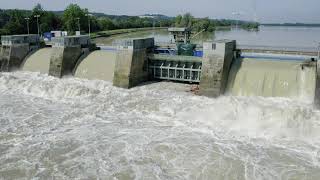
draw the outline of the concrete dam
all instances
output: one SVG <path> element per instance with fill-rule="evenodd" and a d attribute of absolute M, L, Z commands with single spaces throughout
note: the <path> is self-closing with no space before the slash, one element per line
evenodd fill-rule
<path fill-rule="evenodd" d="M 199 84 L 199 90 L 198 94 L 211 97 L 217 97 L 224 94 L 239 96 L 283 97 L 306 101 L 319 105 L 319 77 L 320 73 L 318 60 L 312 57 L 297 59 L 291 56 L 275 57 L 247 57 L 241 54 L 241 52 L 236 46 L 236 41 L 227 40 L 223 40 L 212 42 L 207 42 L 203 44 L 203 57 L 197 57 L 181 55 L 174 55 L 160 54 L 155 51 L 155 43 L 153 38 L 143 39 L 134 39 L 123 45 L 116 47 L 116 51 L 106 50 L 99 50 L 91 43 L 88 36 L 82 36 L 60 37 L 54 38 L 52 47 L 39 48 L 38 37 L 34 36 L 3 36 L 0 58 L 1 71 L 10 71 L 16 69 L 43 73 L 58 77 L 71 74 L 79 78 L 104 80 L 112 82 L 114 86 L 125 88 L 130 88 L 150 80 L 168 80 L 180 82 Z"/>

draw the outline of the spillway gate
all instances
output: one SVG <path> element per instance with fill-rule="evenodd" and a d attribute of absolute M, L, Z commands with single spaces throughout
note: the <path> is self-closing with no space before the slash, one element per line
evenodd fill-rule
<path fill-rule="evenodd" d="M 198 57 L 186 56 L 176 56 L 157 54 L 150 54 L 148 57 L 148 68 L 150 77 L 154 79 L 169 80 L 185 82 L 196 83 L 200 83 L 201 78 L 202 58 Z"/>

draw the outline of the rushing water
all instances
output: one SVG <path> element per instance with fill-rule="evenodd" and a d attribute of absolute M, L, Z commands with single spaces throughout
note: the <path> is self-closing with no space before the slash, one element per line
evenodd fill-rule
<path fill-rule="evenodd" d="M 238 43 L 242 45 L 259 46 L 287 47 L 310 48 L 316 48 L 320 42 L 320 27 L 283 27 L 261 26 L 259 31 L 249 31 L 241 29 L 219 30 L 213 33 L 203 33 L 195 37 L 192 41 L 200 44 L 204 41 L 211 41 L 217 39 L 228 39 L 237 40 Z M 170 42 L 172 38 L 166 30 L 159 30 L 157 31 L 153 31 L 139 32 L 128 34 L 115 36 L 111 38 L 100 38 L 96 40 L 97 43 L 110 45 L 118 40 L 121 40 L 129 38 L 139 38 L 154 37 L 157 42 Z"/>
<path fill-rule="evenodd" d="M 22 72 L 0 73 L 0 179 L 140 179 L 238 179 L 298 179 L 320 179 L 320 112 L 309 104 L 282 98 L 240 97 L 223 96 L 216 99 L 197 96 L 189 92 L 190 85 L 165 82 L 148 84 L 128 90 L 114 87 L 110 82 L 78 79 L 71 77 L 60 79 L 36 73 Z"/>
<path fill-rule="evenodd" d="M 25 72 L 12 72 L 10 73 L 0 73 L 0 179 L 117 179 L 121 180 L 132 179 L 159 179 L 163 180 L 182 179 L 215 179 L 254 180 L 275 179 L 318 180 L 320 176 L 320 111 L 316 109 L 309 102 L 283 98 L 246 97 L 222 96 L 216 99 L 197 96 L 190 92 L 190 85 L 169 82 L 149 83 L 129 90 L 113 87 L 111 83 L 106 81 L 88 80 L 67 77 L 60 79 L 37 73 Z M 262 27 L 259 32 L 236 30 L 200 34 L 194 41 L 199 42 L 221 38 L 237 39 L 241 44 L 280 46 L 298 46 L 305 47 L 314 46 L 319 38 L 320 28 L 300 28 Z M 109 44 L 122 39 L 142 37 L 156 37 L 157 42 L 168 42 L 171 38 L 166 31 L 153 31 L 96 39 L 98 43 Z"/>

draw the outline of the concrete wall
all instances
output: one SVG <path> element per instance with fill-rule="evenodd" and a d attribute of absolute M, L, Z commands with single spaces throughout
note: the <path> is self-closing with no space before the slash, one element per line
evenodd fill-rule
<path fill-rule="evenodd" d="M 234 57 L 234 52 L 236 48 L 236 41 L 222 40 L 224 41 L 219 41 L 211 43 L 204 43 L 203 47 L 204 53 L 202 65 L 202 69 L 200 85 L 200 90 L 199 94 L 202 95 L 212 97 L 216 97 L 224 93 L 227 85 L 230 68 Z"/>
<path fill-rule="evenodd" d="M 1 49 L 0 60 L 1 58 L 1 64 L 0 71 L 11 71 L 11 70 L 19 68 L 22 63 L 24 59 L 28 54 L 30 52 L 30 48 L 28 44 L 18 44 L 16 45 L 6 46 L 2 46 Z"/>
<path fill-rule="evenodd" d="M 25 57 L 31 52 L 39 48 L 39 36 L 30 34 L 31 35 L 19 35 L 1 36 L 1 40 L 2 44 L 0 52 L 0 71 L 11 71 L 11 70 L 20 68 L 20 67 L 24 61 Z"/>
<path fill-rule="evenodd" d="M 54 47 L 52 48 L 52 52 L 50 60 L 49 75 L 61 78 L 64 75 L 70 73 L 72 73 L 73 69 L 75 66 L 77 61 L 81 55 L 82 51 L 81 47 L 80 46 L 76 46 L 74 47 Z"/>
<path fill-rule="evenodd" d="M 133 40 L 133 47 L 123 48 L 119 48 L 117 54 L 114 74 L 113 85 L 119 87 L 126 88 L 130 88 L 135 86 L 147 80 L 148 80 L 147 59 L 148 50 L 154 47 L 154 38 L 149 38 L 147 39 L 141 39 Z"/>

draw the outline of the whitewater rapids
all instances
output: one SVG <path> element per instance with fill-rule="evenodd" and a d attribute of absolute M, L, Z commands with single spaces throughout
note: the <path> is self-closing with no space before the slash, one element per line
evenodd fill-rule
<path fill-rule="evenodd" d="M 128 90 L 113 87 L 111 83 L 104 81 L 86 80 L 69 77 L 59 79 L 37 73 L 21 72 L 0 73 L 0 179 L 151 179 L 208 179 L 246 180 L 267 179 L 320 179 L 320 112 L 310 104 L 283 98 L 243 97 L 224 96 L 214 99 L 194 95 L 189 91 L 190 85 L 165 82 L 148 84 Z"/>

